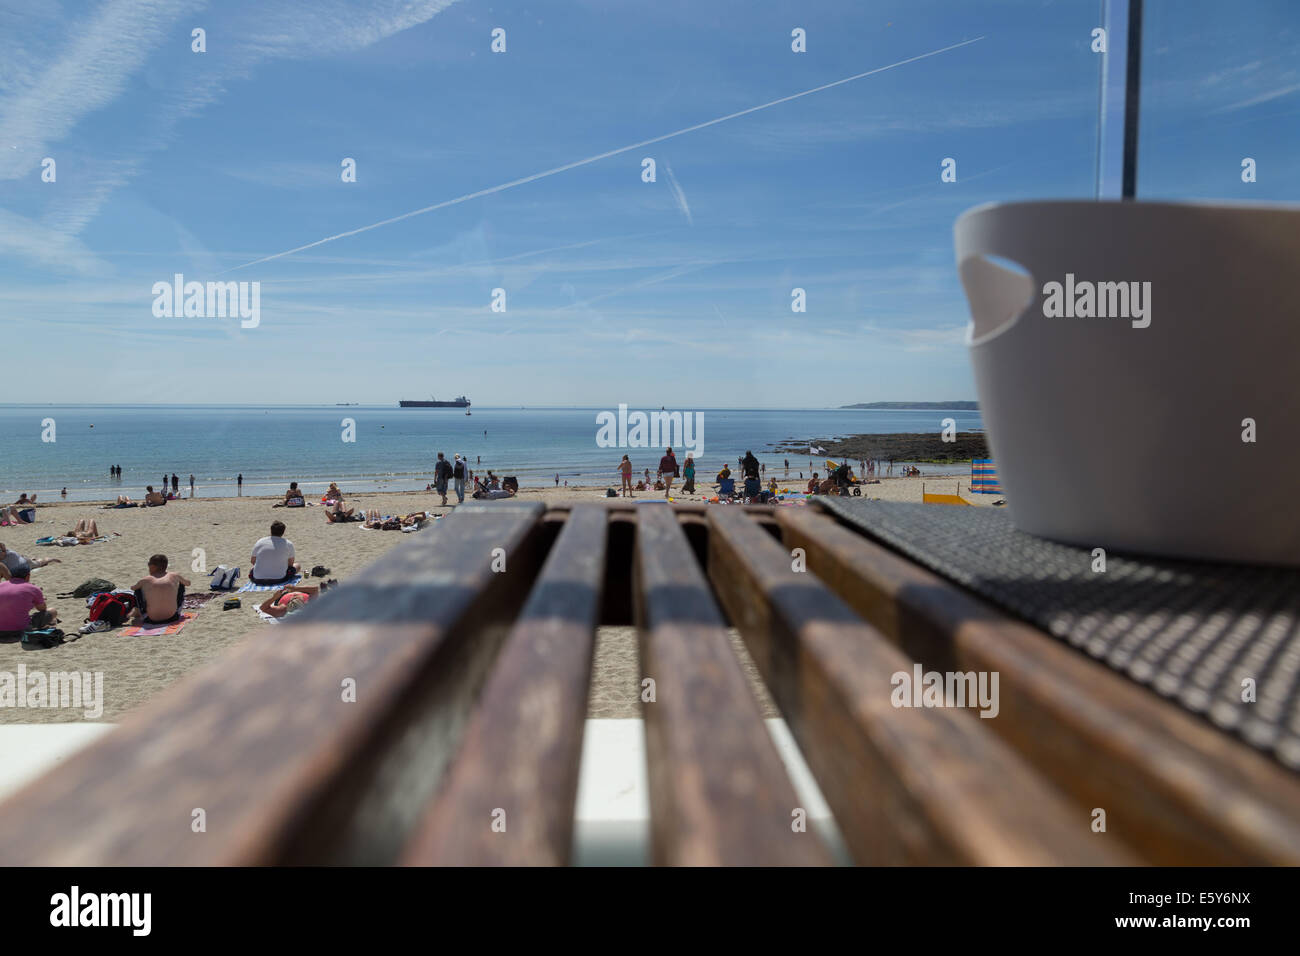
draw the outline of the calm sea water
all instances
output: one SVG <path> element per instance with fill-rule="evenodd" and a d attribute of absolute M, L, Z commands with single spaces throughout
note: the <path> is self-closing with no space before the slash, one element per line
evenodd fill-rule
<path fill-rule="evenodd" d="M 615 467 L 626 451 L 638 472 L 654 470 L 663 449 L 597 447 L 597 408 L 474 408 L 468 417 L 459 409 L 401 409 L 388 406 L 173 406 L 0 405 L 0 492 L 10 501 L 23 491 L 54 499 L 65 485 L 70 500 L 103 500 L 124 492 L 139 499 L 147 484 L 159 485 L 164 474 L 178 473 L 184 490 L 192 473 L 200 496 L 235 496 L 237 473 L 244 476 L 243 494 L 278 494 L 294 479 L 310 494 L 336 480 L 345 491 L 422 490 L 431 479 L 436 452 L 461 453 L 479 468 L 518 477 L 524 486 L 553 485 L 556 473 L 573 484 L 616 484 Z M 978 411 L 691 409 L 705 416 L 700 474 L 710 474 L 750 449 L 781 479 L 785 456 L 771 451 L 777 443 L 870 433 L 940 431 L 942 418 L 955 418 L 960 431 L 983 429 Z M 809 455 L 790 455 L 791 478 L 808 473 Z M 927 466 L 926 473 L 967 474 L 968 466 Z M 54 442 L 42 441 L 45 419 L 54 419 Z M 355 442 L 344 442 L 345 418 L 355 422 Z M 109 467 L 121 465 L 122 479 L 110 479 Z M 821 471 L 825 457 L 818 456 L 814 466 Z"/>

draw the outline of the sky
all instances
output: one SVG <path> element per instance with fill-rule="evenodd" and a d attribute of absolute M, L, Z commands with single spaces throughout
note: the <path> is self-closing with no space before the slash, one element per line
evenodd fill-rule
<path fill-rule="evenodd" d="M 0 0 L 0 322 L 9 344 L 4 401 L 115 403 L 379 403 L 467 394 L 476 405 L 819 407 L 861 402 L 976 398 L 964 342 L 968 313 L 953 261 L 952 222 L 963 210 L 988 201 L 1095 196 L 1100 57 L 1091 48 L 1102 4 L 1085 0 L 803 0 L 793 3 L 680 0 L 485 3 L 474 0 L 223 2 L 132 0 L 96 3 Z M 1138 194 L 1155 199 L 1300 200 L 1300 5 L 1288 0 L 1147 0 Z M 259 282 L 260 314 L 256 328 L 226 316 L 155 317 L 155 285 L 179 272 L 189 281 Z M 1257 182 L 1241 182 L 1241 158 L 1256 159 Z M 941 182 L 943 160 L 955 159 L 956 182 Z M 804 289 L 806 312 L 792 312 L 793 289 Z M 355 182 L 343 182 L 343 160 L 355 160 Z M 806 52 L 792 50 L 794 29 L 804 30 Z M 494 289 L 504 290 L 504 312 L 492 312 Z M 504 30 L 505 52 L 492 51 L 495 29 Z M 194 52 L 194 29 L 203 29 L 206 52 Z M 654 182 L 644 182 L 644 159 L 655 160 Z"/>

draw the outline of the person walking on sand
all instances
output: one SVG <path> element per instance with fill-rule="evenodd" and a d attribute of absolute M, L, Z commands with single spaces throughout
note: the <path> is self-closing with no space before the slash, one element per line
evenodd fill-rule
<path fill-rule="evenodd" d="M 751 451 L 747 450 L 742 458 L 741 471 L 744 482 L 744 498 L 756 497 L 761 490 L 760 475 L 760 464 Z"/>
<path fill-rule="evenodd" d="M 560 478 L 559 473 L 556 473 L 555 478 L 555 487 L 557 487 L 558 489 Z"/>
<path fill-rule="evenodd" d="M 695 494 L 695 476 L 696 470 L 694 460 L 692 455 L 688 455 L 683 466 L 683 475 L 684 481 L 682 490 L 684 494 Z"/>
<path fill-rule="evenodd" d="M 459 504 L 464 502 L 466 483 L 466 478 L 468 470 L 466 460 L 456 453 L 454 464 L 452 470 L 452 475 L 454 488 Z"/>
<path fill-rule="evenodd" d="M 634 497 L 631 479 L 632 467 L 629 457 L 625 453 L 619 465 L 619 471 L 621 475 L 621 495 L 627 497 Z"/>
<path fill-rule="evenodd" d="M 672 483 L 679 471 L 678 463 L 671 447 L 668 447 L 658 466 L 658 476 L 662 479 L 665 489 L 665 499 L 671 496 Z"/>
<path fill-rule="evenodd" d="M 449 481 L 452 477 L 453 471 L 451 464 L 445 460 L 444 452 L 438 452 L 435 467 L 435 490 L 441 497 L 441 505 L 445 507 L 447 503 L 447 493 Z"/>

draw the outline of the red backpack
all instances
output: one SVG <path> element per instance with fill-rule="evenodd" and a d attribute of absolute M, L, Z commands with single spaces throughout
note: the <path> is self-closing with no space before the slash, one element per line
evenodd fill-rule
<path fill-rule="evenodd" d="M 135 604 L 133 595 L 126 593 L 105 592 L 97 595 L 89 608 L 87 621 L 92 622 L 103 620 L 113 627 L 120 626 L 134 608 Z"/>

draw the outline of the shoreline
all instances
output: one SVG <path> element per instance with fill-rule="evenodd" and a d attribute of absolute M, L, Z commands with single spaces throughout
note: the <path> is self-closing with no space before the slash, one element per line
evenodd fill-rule
<path fill-rule="evenodd" d="M 242 495 L 233 480 L 197 479 L 195 500 L 234 500 L 281 497 L 291 480 L 296 480 L 307 496 L 318 499 L 333 481 L 347 496 L 384 494 L 426 494 L 425 485 L 432 482 L 432 472 L 422 472 L 409 475 L 349 477 L 298 477 L 270 480 L 245 481 Z M 147 479 L 138 483 L 124 479 L 112 485 L 97 484 L 92 487 L 66 485 L 70 495 L 64 500 L 60 494 L 62 487 L 44 488 L 35 484 L 9 489 L 0 488 L 0 500 L 7 504 L 24 492 L 38 495 L 38 507 L 62 503 L 90 506 L 114 502 L 118 494 L 127 494 L 134 500 L 143 499 L 146 485 L 157 483 Z M 619 486 L 619 475 L 611 468 L 603 485 L 600 473 L 565 472 L 555 468 L 543 470 L 490 466 L 486 464 L 472 468 L 476 474 L 485 474 L 490 469 L 499 476 L 514 475 L 520 478 L 521 488 L 555 490 L 553 478 L 557 470 L 560 474 L 560 491 L 568 479 L 570 491 Z M 806 481 L 809 473 L 806 447 L 800 452 L 765 453 L 756 456 L 769 465 L 762 481 L 775 476 L 780 483 Z M 941 480 L 969 476 L 969 461 L 934 461 L 895 458 L 895 468 L 910 465 L 944 469 L 929 472 L 926 476 Z M 860 455 L 842 452 L 833 455 L 829 441 L 823 453 L 812 458 L 812 469 L 823 473 L 826 458 L 846 457 L 855 468 Z M 778 461 L 788 457 L 792 463 L 788 477 L 780 464 L 773 465 L 772 458 Z M 182 481 L 179 491 L 183 500 L 189 500 L 187 481 Z M 718 462 L 706 468 L 701 466 L 698 473 L 716 473 Z M 644 476 L 644 466 L 634 472 L 634 477 Z M 205 494 L 214 490 L 229 493 Z M 735 472 L 737 464 L 727 461 Z"/>

